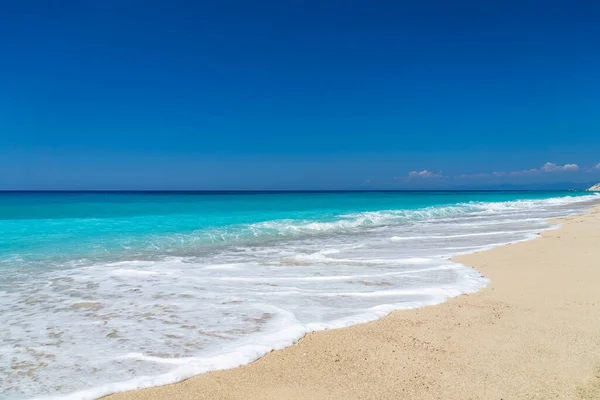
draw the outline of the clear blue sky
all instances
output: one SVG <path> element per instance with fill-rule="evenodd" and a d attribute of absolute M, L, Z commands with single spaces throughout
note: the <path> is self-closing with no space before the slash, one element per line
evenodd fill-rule
<path fill-rule="evenodd" d="M 0 2 L 0 189 L 309 189 L 452 187 L 600 180 L 600 116 L 600 1 L 258 1 L 22 1 Z M 541 168 L 548 161 L 557 165 Z"/>

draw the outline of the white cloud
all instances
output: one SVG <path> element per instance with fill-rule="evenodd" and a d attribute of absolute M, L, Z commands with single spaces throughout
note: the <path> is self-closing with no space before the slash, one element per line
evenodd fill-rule
<path fill-rule="evenodd" d="M 518 171 L 514 171 L 510 172 L 510 176 L 531 175 L 540 173 L 540 170 L 533 168 L 533 169 Z"/>
<path fill-rule="evenodd" d="M 496 177 L 504 177 L 531 176 L 543 173 L 562 172 L 575 172 L 580 170 L 580 167 L 576 164 L 570 164 L 558 165 L 554 163 L 548 162 L 538 168 L 534 168 L 525 170 L 505 172 L 503 171 L 498 171 L 490 173 L 485 173 L 463 174 L 451 177 L 454 179 L 478 179 Z M 425 169 L 421 171 L 412 171 L 408 173 L 408 177 L 397 177 L 393 179 L 402 180 L 416 178 L 450 178 L 442 175 L 442 172 L 436 173 Z M 586 171 L 600 170 L 600 162 L 596 165 Z"/>
<path fill-rule="evenodd" d="M 554 163 L 548 162 L 542 166 L 541 170 L 545 172 L 558 172 L 567 171 L 574 172 L 579 170 L 579 166 L 576 164 L 572 164 L 558 165 Z"/>
<path fill-rule="evenodd" d="M 493 172 L 492 175 L 496 177 L 513 176 L 520 176 L 533 175 L 538 174 L 542 172 L 546 173 L 557 172 L 575 172 L 579 170 L 579 166 L 576 164 L 572 164 L 558 165 L 554 163 L 548 162 L 542 166 L 538 169 L 535 168 L 526 170 L 508 172 Z"/>
<path fill-rule="evenodd" d="M 419 172 L 415 171 L 408 172 L 408 176 L 412 178 L 438 178 L 442 177 L 441 171 L 440 173 L 435 173 L 431 171 L 429 171 L 425 169 L 425 170 Z"/>
<path fill-rule="evenodd" d="M 600 163 L 599 163 L 592 168 L 596 169 L 600 169 Z"/>

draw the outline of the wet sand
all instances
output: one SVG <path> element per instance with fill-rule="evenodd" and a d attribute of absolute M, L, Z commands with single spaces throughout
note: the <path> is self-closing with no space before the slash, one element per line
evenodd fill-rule
<path fill-rule="evenodd" d="M 600 206 L 596 205 L 588 214 L 560 219 L 561 229 L 543 232 L 538 239 L 459 257 L 453 260 L 473 267 L 491 279 L 491 285 L 477 293 L 460 296 L 440 305 L 405 311 L 397 311 L 378 321 L 347 328 L 309 334 L 292 347 L 271 353 L 251 364 L 230 370 L 207 373 L 176 384 L 112 395 L 110 400 L 139 399 L 468 399 L 600 399 Z"/>

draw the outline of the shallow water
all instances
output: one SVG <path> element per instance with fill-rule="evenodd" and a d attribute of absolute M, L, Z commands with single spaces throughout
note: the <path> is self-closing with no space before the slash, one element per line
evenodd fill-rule
<path fill-rule="evenodd" d="M 582 212 L 597 197 L 584 192 L 391 192 L 385 193 L 186 193 L 27 193 L 0 194 L 0 397 L 8 399 L 43 397 L 93 398 L 116 391 L 175 382 L 198 373 L 245 364 L 274 349 L 286 347 L 309 331 L 346 326 L 376 319 L 394 310 L 439 303 L 455 296 L 485 287 L 487 280 L 471 268 L 447 261 L 452 256 L 532 238 L 539 232 L 552 226 L 543 219 Z"/>

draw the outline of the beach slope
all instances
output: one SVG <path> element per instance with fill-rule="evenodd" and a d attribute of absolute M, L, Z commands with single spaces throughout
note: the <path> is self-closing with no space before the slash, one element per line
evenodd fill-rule
<path fill-rule="evenodd" d="M 342 398 L 381 399 L 600 399 L 600 207 L 596 206 L 588 214 L 560 219 L 563 228 L 542 233 L 538 239 L 465 256 L 457 257 L 454 261 L 472 266 L 491 279 L 491 284 L 480 292 L 455 298 L 441 305 L 406 311 L 398 311 L 378 321 L 348 328 L 309 334 L 296 345 L 270 354 L 247 366 L 200 375 L 177 384 L 109 396 L 110 400 L 137 399 L 322 399 Z"/>

